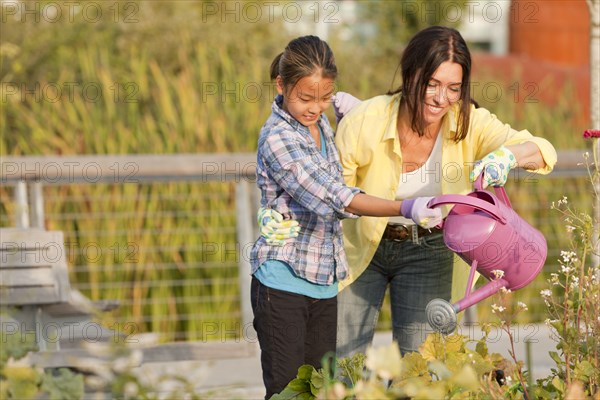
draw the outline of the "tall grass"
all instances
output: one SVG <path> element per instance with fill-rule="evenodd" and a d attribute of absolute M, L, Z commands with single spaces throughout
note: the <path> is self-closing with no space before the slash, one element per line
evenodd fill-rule
<path fill-rule="evenodd" d="M 236 32 L 216 25 L 175 27 L 168 16 L 175 11 L 165 7 L 166 18 L 143 19 L 135 28 L 111 27 L 102 32 L 113 41 L 81 41 L 81 35 L 93 33 L 87 25 L 77 32 L 59 33 L 65 43 L 80 41 L 70 48 L 61 47 L 62 61 L 50 55 L 29 66 L 28 75 L 15 68 L 17 62 L 24 64 L 27 57 L 2 59 L 3 83 L 38 82 L 41 87 L 57 86 L 64 89 L 71 82 L 100 88 L 100 92 L 74 90 L 72 98 L 65 92 L 55 101 L 20 95 L 8 97 L 0 113 L 0 155 L 35 155 L 238 152 L 255 150 L 259 130 L 269 113 L 275 87 L 267 80 L 270 61 L 291 37 L 273 27 L 241 26 Z M 162 332 L 165 340 L 207 338 L 203 323 L 216 321 L 234 326 L 239 320 L 238 274 L 237 261 L 231 250 L 236 241 L 234 184 L 173 182 L 149 184 L 93 184 L 45 187 L 47 228 L 65 231 L 72 279 L 92 299 L 116 299 L 123 305 L 117 311 L 102 317 L 107 325 L 132 323 L 136 331 Z M 353 45 L 332 40 L 340 72 L 338 88 L 364 98 L 380 94 L 399 84 L 399 77 L 391 84 L 397 60 L 388 54 L 378 55 L 367 46 Z M 581 147 L 574 139 L 583 128 L 573 123 L 573 105 L 566 99 L 549 109 L 541 104 L 515 103 L 506 99 L 486 105 L 485 99 L 477 99 L 506 122 L 548 138 L 558 148 Z M 552 251 L 563 245 L 559 223 L 547 210 L 550 202 L 570 193 L 582 193 L 586 184 L 573 180 L 559 181 L 540 179 L 536 186 L 516 184 L 508 193 L 524 218 L 559 239 Z M 1 226 L 9 226 L 14 205 L 10 201 L 10 189 L 2 187 L 0 208 Z M 195 8 L 176 3 L 192 16 Z M 131 35 L 126 45 L 118 45 L 124 34 Z M 546 193 L 550 186 L 558 196 L 554 199 Z M 48 36 L 41 36 L 40 43 L 52 43 Z M 34 54 L 34 43 L 22 48 Z M 384 309 L 382 327 L 390 320 Z M 533 299 L 537 293 L 524 290 Z M 247 37 L 261 38 L 251 42 Z"/>

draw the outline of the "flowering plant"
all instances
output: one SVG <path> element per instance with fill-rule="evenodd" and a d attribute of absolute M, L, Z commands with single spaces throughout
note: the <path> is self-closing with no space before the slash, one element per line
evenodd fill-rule
<path fill-rule="evenodd" d="M 569 204 L 566 196 L 551 207 L 560 213 L 565 223 L 565 228 L 570 240 L 570 249 L 561 252 L 559 261 L 560 269 L 556 273 L 552 273 L 548 281 L 549 287 L 540 293 L 548 309 L 549 317 L 545 322 L 555 330 L 555 336 L 558 340 L 557 352 L 549 352 L 557 367 L 550 376 L 539 383 L 546 389 L 567 396 L 574 396 L 600 398 L 600 267 L 598 263 L 600 238 L 597 227 L 600 222 L 589 215 L 576 209 Z M 585 163 L 592 186 L 596 208 L 598 208 L 600 171 L 598 159 L 597 143 L 594 143 L 594 161 L 590 163 L 589 153 L 584 154 Z M 600 130 L 586 130 L 583 136 L 597 141 L 600 136 Z"/>

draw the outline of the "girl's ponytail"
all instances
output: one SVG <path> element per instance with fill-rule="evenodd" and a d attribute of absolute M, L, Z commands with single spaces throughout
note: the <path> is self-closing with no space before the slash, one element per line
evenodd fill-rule
<path fill-rule="evenodd" d="M 280 61 L 284 53 L 282 51 L 280 54 L 276 56 L 274 60 L 272 62 L 270 68 L 270 76 L 271 80 L 277 79 L 276 78 L 279 74 L 280 76 L 279 67 Z"/>

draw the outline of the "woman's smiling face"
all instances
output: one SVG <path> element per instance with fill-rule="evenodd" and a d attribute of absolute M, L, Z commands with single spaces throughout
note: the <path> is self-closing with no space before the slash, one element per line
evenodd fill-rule
<path fill-rule="evenodd" d="M 423 119 L 426 125 L 438 124 L 444 116 L 449 110 L 452 105 L 460 99 L 463 74 L 461 65 L 450 61 L 444 61 L 437 69 L 432 76 L 428 83 L 424 101 L 423 114 Z"/>

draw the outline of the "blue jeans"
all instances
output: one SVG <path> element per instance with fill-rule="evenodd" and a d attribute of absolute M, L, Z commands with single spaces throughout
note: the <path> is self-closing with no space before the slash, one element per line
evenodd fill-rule
<path fill-rule="evenodd" d="M 435 298 L 450 300 L 452 280 L 453 254 L 444 244 L 442 233 L 420 238 L 418 245 L 409 240 L 401 242 L 382 240 L 370 264 L 357 280 L 341 291 L 338 295 L 338 328 L 336 353 L 339 358 L 348 357 L 358 352 L 364 353 L 372 341 L 376 325 L 386 290 L 389 284 L 392 313 L 393 337 L 398 343 L 402 354 L 417 351 L 421 344 L 432 330 L 427 321 L 425 308 L 429 301 Z"/>

